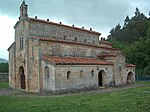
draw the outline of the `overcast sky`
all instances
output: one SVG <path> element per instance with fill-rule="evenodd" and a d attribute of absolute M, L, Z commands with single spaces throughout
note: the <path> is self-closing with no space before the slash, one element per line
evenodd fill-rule
<path fill-rule="evenodd" d="M 74 24 L 76 26 L 80 27 L 84 26 L 87 29 L 92 28 L 92 29 L 102 33 L 101 37 L 107 37 L 108 34 L 109 36 L 109 31 L 115 26 L 119 23 L 122 25 L 126 16 L 132 17 L 134 15 L 135 9 L 136 7 L 148 17 L 148 13 L 150 10 L 150 0 L 26 0 L 26 4 L 28 5 L 28 14 L 31 18 L 32 17 L 38 16 L 38 18 L 47 20 L 45 19 L 49 18 L 51 21 L 56 22 L 62 22 L 65 24 L 70 25 Z M 11 45 L 14 40 L 14 31 L 13 27 L 18 20 L 19 14 L 19 8 L 23 0 L 0 0 L 0 58 L 3 58 L 8 59 L 8 55 L 7 48 Z"/>

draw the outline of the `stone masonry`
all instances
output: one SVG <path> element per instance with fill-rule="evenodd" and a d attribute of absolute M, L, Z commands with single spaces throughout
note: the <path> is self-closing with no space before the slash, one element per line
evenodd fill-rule
<path fill-rule="evenodd" d="M 99 40 L 101 33 L 94 31 L 90 28 L 90 30 L 84 29 L 84 27 L 80 28 L 75 27 L 74 25 L 72 26 L 65 25 L 61 23 L 55 23 L 48 20 L 41 20 L 36 18 L 38 17 L 32 18 L 28 17 L 28 5 L 25 4 L 24 0 L 20 7 L 20 15 L 19 20 L 14 27 L 15 31 L 15 39 L 12 45 L 8 48 L 9 54 L 9 86 L 14 89 L 19 89 L 28 92 L 53 91 L 71 89 L 77 89 L 87 87 L 94 87 L 120 85 L 130 84 L 135 82 L 135 65 L 125 63 L 125 56 L 118 50 L 112 47 L 112 44 L 108 42 L 103 39 Z"/>

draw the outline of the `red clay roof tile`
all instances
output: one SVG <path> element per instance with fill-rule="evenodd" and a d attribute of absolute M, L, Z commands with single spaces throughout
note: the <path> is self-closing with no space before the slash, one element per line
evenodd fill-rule
<path fill-rule="evenodd" d="M 45 60 L 49 61 L 54 64 L 59 65 L 114 65 L 112 63 L 108 62 L 93 58 L 89 58 L 77 57 L 64 57 L 50 56 L 43 56 L 43 60 Z"/>
<path fill-rule="evenodd" d="M 136 65 L 132 64 L 126 64 L 126 67 L 136 67 Z"/>

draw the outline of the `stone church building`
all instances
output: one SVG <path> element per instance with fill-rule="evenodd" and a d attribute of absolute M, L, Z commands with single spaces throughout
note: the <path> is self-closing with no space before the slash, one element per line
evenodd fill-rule
<path fill-rule="evenodd" d="M 112 47 L 112 44 L 108 42 L 103 39 L 99 40 L 101 33 L 92 30 L 91 28 L 88 30 L 83 27 L 81 28 L 76 27 L 73 25 L 71 26 L 65 25 L 62 23 L 55 23 L 48 20 L 50 19 L 44 20 L 38 19 L 37 16 L 33 18 L 28 17 L 28 5 L 25 4 L 24 0 L 20 7 L 20 14 L 19 21 L 14 25 L 15 33 L 15 38 L 13 44 L 8 48 L 9 54 L 9 86 L 14 89 L 19 89 L 28 92 L 53 91 L 69 89 L 76 89 L 88 87 L 96 87 L 116 85 L 123 85 L 133 83 L 135 82 L 135 65 L 131 64 L 126 64 L 125 60 L 125 56 L 118 50 Z"/>

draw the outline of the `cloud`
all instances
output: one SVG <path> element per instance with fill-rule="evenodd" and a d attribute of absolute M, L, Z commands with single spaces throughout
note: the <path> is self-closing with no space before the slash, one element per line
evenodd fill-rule
<path fill-rule="evenodd" d="M 101 30 L 100 32 L 104 31 L 105 29 L 103 28 L 110 28 L 110 29 L 115 25 L 119 23 L 117 22 L 122 22 L 123 18 L 124 19 L 128 12 L 128 9 L 130 6 L 128 1 L 112 0 L 90 0 L 92 1 L 86 0 L 59 0 L 61 1 L 55 0 L 50 0 L 52 1 L 44 0 L 41 4 L 40 0 L 36 0 L 37 2 L 33 5 L 35 6 L 30 5 L 28 6 L 32 8 L 29 10 L 31 15 L 38 15 L 46 19 L 46 18 L 55 19 L 62 18 L 60 19 L 68 24 L 74 24 L 78 26 L 92 27 L 95 29 Z M 32 4 L 30 1 L 29 4 Z"/>
<path fill-rule="evenodd" d="M 1 28 L 0 37 L 0 41 L 1 39 L 0 44 L 0 58 L 3 58 L 8 59 L 8 54 L 7 50 L 9 46 L 13 43 L 14 39 L 14 32 L 13 27 L 16 21 L 13 19 L 7 16 L 4 16 L 0 15 L 0 30 Z"/>
<path fill-rule="evenodd" d="M 109 33 L 110 30 L 119 23 L 122 25 L 126 16 L 129 15 L 130 17 L 134 15 L 135 8 L 138 7 L 140 10 L 142 12 L 148 16 L 148 12 L 150 11 L 150 7 L 149 9 L 150 4 L 149 0 L 97 0 L 26 0 L 26 4 L 28 5 L 28 12 L 30 17 L 38 16 L 38 18 L 42 18 L 46 20 L 48 17 L 51 21 L 58 22 L 62 22 L 65 24 L 71 25 L 73 24 L 76 26 L 81 27 L 83 26 L 88 29 L 91 27 L 95 30 L 100 32 L 106 37 Z M 19 8 L 22 2 L 22 0 L 0 0 L 0 8 L 1 20 L 4 23 L 0 22 L 0 24 L 1 28 L 5 29 L 7 33 L 10 28 L 12 33 L 13 30 L 13 26 L 17 20 L 18 20 L 19 14 Z M 15 21 L 12 26 L 8 24 L 11 20 L 15 20 Z M 11 33 L 8 33 L 8 37 L 14 38 L 13 37 L 15 36 Z M 6 21 L 7 19 L 2 17 L 2 16 L 9 17 L 10 20 Z M 7 35 L 1 35 L 0 33 L 0 38 Z M 4 25 L 8 26 L 6 27 L 1 27 Z M 6 25 L 7 23 L 9 26 Z"/>
<path fill-rule="evenodd" d="M 68 24 L 76 24 L 80 26 L 84 26 L 91 27 L 98 29 L 104 29 L 105 27 L 109 27 L 110 29 L 115 25 L 119 23 L 123 24 L 123 21 L 127 14 L 134 14 L 130 12 L 133 12 L 136 4 L 140 8 L 148 10 L 148 6 L 150 5 L 149 0 L 141 0 L 143 1 L 137 0 L 88 0 L 41 0 L 26 0 L 26 2 L 29 6 L 29 16 L 34 17 L 34 16 L 38 16 L 40 18 L 48 18 L 51 20 L 62 21 Z M 3 13 L 14 17 L 19 16 L 19 7 L 22 1 L 22 0 L 12 0 L 6 0 L 2 2 L 1 3 L 0 12 L 4 12 Z M 144 7 L 140 6 L 144 4 Z"/>

